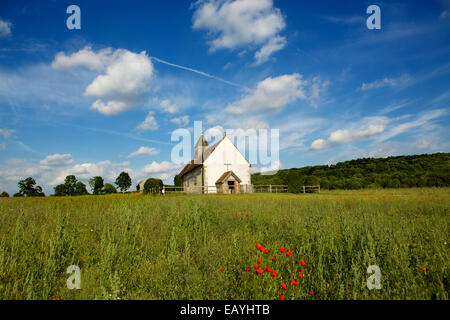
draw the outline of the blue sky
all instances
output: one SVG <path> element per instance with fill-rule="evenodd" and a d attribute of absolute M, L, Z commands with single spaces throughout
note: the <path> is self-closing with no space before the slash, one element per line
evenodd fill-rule
<path fill-rule="evenodd" d="M 171 162 L 172 132 L 180 128 L 193 129 L 193 121 L 203 121 L 204 129 L 280 129 L 280 159 L 282 168 L 329 164 L 357 158 L 440 152 L 449 152 L 450 56 L 450 1 L 273 1 L 269 0 L 213 1 L 4 1 L 0 2 L 0 191 L 17 192 L 17 181 L 31 175 L 48 194 L 71 173 L 86 183 L 91 176 L 100 175 L 109 183 L 123 170 L 130 172 L 134 185 L 143 177 L 159 177 L 169 184 L 182 165 Z M 67 6 L 77 4 L 81 10 L 81 31 L 66 28 Z M 368 5 L 378 5 L 381 10 L 381 30 L 369 30 L 366 26 Z"/>

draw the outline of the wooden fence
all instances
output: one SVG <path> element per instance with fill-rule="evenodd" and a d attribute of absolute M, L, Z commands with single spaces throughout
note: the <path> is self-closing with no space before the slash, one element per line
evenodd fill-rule
<path fill-rule="evenodd" d="M 213 194 L 217 193 L 216 186 L 193 186 L 187 187 L 167 186 L 163 186 L 161 192 L 162 194 L 171 193 L 181 193 L 204 194 Z M 238 193 L 288 193 L 288 185 L 240 185 Z M 320 193 L 320 185 L 313 186 L 303 186 L 301 190 L 302 193 L 311 193 L 316 192 Z"/>
<path fill-rule="evenodd" d="M 247 185 L 240 185 L 237 193 L 262 193 L 264 192 L 269 193 L 286 193 L 289 188 L 285 185 L 256 185 L 251 184 Z M 200 194 L 205 193 L 217 193 L 216 186 L 198 186 L 180 187 L 164 186 L 162 190 L 162 194 L 169 193 L 196 193 Z"/>

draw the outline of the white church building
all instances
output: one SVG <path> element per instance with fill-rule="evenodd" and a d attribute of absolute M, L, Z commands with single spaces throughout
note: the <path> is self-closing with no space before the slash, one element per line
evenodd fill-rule
<path fill-rule="evenodd" d="M 233 143 L 226 134 L 222 139 L 210 147 L 202 134 L 194 147 L 194 159 L 189 162 L 182 170 L 179 174 L 182 179 L 182 185 L 185 193 L 224 193 L 231 194 L 249 192 L 253 191 L 251 183 L 250 164 L 247 160 Z"/>

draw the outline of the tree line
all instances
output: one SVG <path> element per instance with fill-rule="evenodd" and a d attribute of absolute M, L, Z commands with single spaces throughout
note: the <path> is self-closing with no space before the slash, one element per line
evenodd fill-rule
<path fill-rule="evenodd" d="M 75 175 L 67 175 L 63 184 L 60 184 L 54 187 L 54 192 L 53 196 L 67 196 L 88 195 L 89 193 L 86 186 L 82 181 L 78 181 Z M 30 177 L 18 182 L 19 191 L 12 196 L 16 197 L 20 197 L 27 196 L 25 197 L 46 196 L 39 185 L 38 187 L 34 178 Z M 105 183 L 103 178 L 100 176 L 95 176 L 88 181 L 93 195 L 97 195 L 117 193 L 117 190 L 115 186 L 109 183 Z M 125 193 L 131 186 L 132 182 L 128 172 L 121 172 L 119 176 L 116 178 L 115 183 L 122 193 Z M 9 197 L 8 192 L 2 192 L 1 197 Z"/>
<path fill-rule="evenodd" d="M 380 158 L 365 158 L 342 162 L 332 165 L 312 166 L 280 170 L 273 176 L 257 174 L 251 176 L 252 183 L 256 185 L 288 185 L 288 192 L 297 193 L 301 192 L 304 185 L 320 185 L 321 189 L 351 189 L 374 188 L 395 188 L 418 187 L 443 187 L 450 186 L 450 153 L 429 154 Z"/>

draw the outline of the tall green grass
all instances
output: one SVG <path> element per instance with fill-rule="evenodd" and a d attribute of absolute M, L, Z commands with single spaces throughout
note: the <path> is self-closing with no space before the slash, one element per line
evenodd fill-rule
<path fill-rule="evenodd" d="M 288 299 L 449 299 L 449 261 L 448 236 L 450 188 L 438 189 L 416 189 L 341 191 L 304 195 L 281 194 L 152 196 L 132 195 L 90 196 L 53 198 L 18 198 L 0 199 L 0 299 L 277 299 L 281 293 Z M 369 290 L 366 286 L 368 265 L 378 265 L 381 270 L 381 290 Z M 81 268 L 81 290 L 68 290 L 66 268 L 74 264 Z M 279 275 L 273 279 L 267 272 L 257 276 L 253 267 L 258 258 L 262 258 L 261 267 L 271 266 Z M 265 254 L 254 247 L 258 242 L 272 252 Z M 277 250 L 283 246 L 294 254 L 288 257 Z M 289 278 L 299 279 L 299 287 L 289 285 Z M 299 267 L 305 271 L 302 279 L 295 278 Z M 288 290 L 279 289 L 282 282 L 288 284 Z M 298 263 L 303 258 L 308 265 L 301 267 Z"/>

